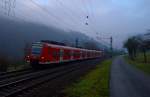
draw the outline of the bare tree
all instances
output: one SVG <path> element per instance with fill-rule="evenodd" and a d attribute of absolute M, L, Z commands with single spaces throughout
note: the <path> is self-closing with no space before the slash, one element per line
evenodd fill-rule
<path fill-rule="evenodd" d="M 132 37 L 130 38 L 124 43 L 124 47 L 127 48 L 130 58 L 134 60 L 134 57 L 136 57 L 136 55 L 139 43 L 136 37 Z"/>

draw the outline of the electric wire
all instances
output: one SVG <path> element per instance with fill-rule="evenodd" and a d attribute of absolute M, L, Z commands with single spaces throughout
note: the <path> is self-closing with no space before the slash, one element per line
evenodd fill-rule
<path fill-rule="evenodd" d="M 92 29 L 93 31 L 95 31 L 96 36 L 100 33 L 96 30 L 95 26 L 91 24 L 96 24 L 94 23 L 93 18 L 95 18 L 95 16 L 92 8 L 93 5 L 92 5 L 94 3 L 90 2 L 90 3 L 92 6 L 88 7 L 89 5 L 85 2 L 85 0 L 82 0 L 83 3 L 85 3 L 85 8 L 87 10 L 87 13 L 89 17 L 93 17 L 89 19 L 91 20 L 91 23 L 88 23 L 92 25 L 88 25 L 90 27 L 90 29 Z M 98 39 L 97 37 L 95 37 L 96 39 L 101 41 L 100 43 L 105 45 L 108 45 L 109 46 L 110 44 L 105 41 L 101 39 Z M 92 11 L 90 12 L 89 9 Z M 90 8 L 91 8 L 91 9 Z M 93 13 L 93 14 L 92 13 Z M 89 21 L 88 21 L 89 22 Z"/>
<path fill-rule="evenodd" d="M 52 16 L 55 20 L 57 24 L 63 23 L 64 26 L 64 23 L 66 27 L 70 27 L 71 24 L 69 24 L 66 22 L 65 21 L 61 22 L 63 19 L 62 19 L 55 15 L 51 13 L 46 9 L 42 7 L 38 4 L 36 3 L 32 0 L 30 0 L 33 4 L 40 8 L 40 9 L 46 13 L 50 16 Z M 71 27 L 70 29 L 72 29 Z"/>
<path fill-rule="evenodd" d="M 94 31 L 92 32 L 95 33 L 97 32 L 93 26 L 92 27 L 92 23 L 89 22 L 89 18 L 93 17 L 90 15 L 90 12 L 87 6 L 87 4 L 85 0 L 82 0 L 83 6 L 84 6 L 83 9 L 84 7 L 87 13 L 88 18 L 86 18 L 86 24 L 88 21 L 88 25 L 87 26 Z"/>
<path fill-rule="evenodd" d="M 62 12 L 67 16 L 68 16 L 68 18 L 73 24 L 74 22 L 74 25 L 78 28 L 79 28 L 80 22 L 81 21 L 77 18 L 73 16 L 76 16 L 70 12 L 72 11 L 69 11 L 65 10 L 70 8 L 66 8 L 68 7 L 64 5 L 60 0 L 56 0 L 57 2 L 57 4 L 60 4 L 56 6 L 59 6 L 60 5 Z M 74 12 L 73 11 L 73 13 L 74 13 Z"/>
<path fill-rule="evenodd" d="M 91 8 L 93 7 L 88 5 L 88 3 L 85 2 L 85 0 L 84 1 L 85 2 L 85 7 L 88 13 L 89 18 L 88 21 L 91 25 L 90 25 L 92 29 L 95 31 L 96 34 L 98 31 L 96 29 L 94 24 L 96 23 L 93 21 L 94 15 L 92 14 L 93 12 L 92 12 Z M 91 3 L 91 2 L 89 4 Z M 90 22 L 91 22 L 91 23 Z"/>
<path fill-rule="evenodd" d="M 62 6 L 63 9 L 66 10 L 66 12 L 67 14 L 70 14 L 71 17 L 72 19 L 72 21 L 76 22 L 77 25 L 78 25 L 78 27 L 81 27 L 81 25 L 83 30 L 85 30 L 85 28 L 83 24 L 83 21 L 82 21 L 81 15 L 80 16 L 78 14 L 76 14 L 76 11 L 75 11 L 63 3 L 62 0 L 57 0 L 61 7 Z M 77 6 L 74 6 L 77 7 Z M 68 12 L 68 13 L 67 12 Z M 76 15 L 75 14 L 76 14 Z M 81 20 L 80 20 L 81 19 Z M 80 28 L 79 28 L 80 29 Z M 87 29 L 86 30 L 87 30 Z M 87 31 L 86 31 L 87 32 Z"/>
<path fill-rule="evenodd" d="M 67 14 L 71 14 L 70 15 L 72 19 L 72 21 L 77 22 L 75 23 L 79 26 L 78 27 L 81 27 L 82 25 L 82 29 L 85 30 L 86 29 L 87 30 L 84 26 L 83 22 L 81 16 L 82 18 L 81 14 L 80 17 L 77 13 L 75 16 L 76 10 L 75 12 L 72 8 L 71 10 L 70 7 L 69 7 L 62 2 L 62 0 L 57 0 L 60 6 L 62 6 L 62 7 L 65 11 Z M 76 5 L 75 7 L 77 7 Z M 81 20 L 80 21 L 80 19 L 81 19 Z M 79 28 L 79 29 L 80 29 L 81 28 Z M 87 31 L 86 30 L 86 32 L 87 32 Z M 68 12 L 68 13 L 67 13 L 67 12 Z"/>

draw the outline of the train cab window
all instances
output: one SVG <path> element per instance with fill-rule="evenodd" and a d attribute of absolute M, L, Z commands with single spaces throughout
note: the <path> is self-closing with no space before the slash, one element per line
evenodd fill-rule
<path fill-rule="evenodd" d="M 36 55 L 40 55 L 41 53 L 41 51 L 42 47 L 36 46 L 32 46 L 32 54 Z"/>

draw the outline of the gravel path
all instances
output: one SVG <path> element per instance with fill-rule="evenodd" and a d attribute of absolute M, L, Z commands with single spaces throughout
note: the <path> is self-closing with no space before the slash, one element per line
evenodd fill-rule
<path fill-rule="evenodd" d="M 149 76 L 145 74 L 141 71 L 135 68 L 130 65 L 128 65 L 125 61 L 122 56 L 118 56 L 120 57 L 116 57 L 113 62 L 112 65 L 111 69 L 111 73 L 110 78 L 111 76 L 110 85 L 110 97 L 150 97 L 150 76 Z"/>

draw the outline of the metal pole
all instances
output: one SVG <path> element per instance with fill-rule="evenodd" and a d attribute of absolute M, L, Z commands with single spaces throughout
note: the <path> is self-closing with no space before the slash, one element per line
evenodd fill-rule
<path fill-rule="evenodd" d="M 113 39 L 111 35 L 110 40 L 110 46 L 111 54 L 111 58 L 113 55 Z"/>

